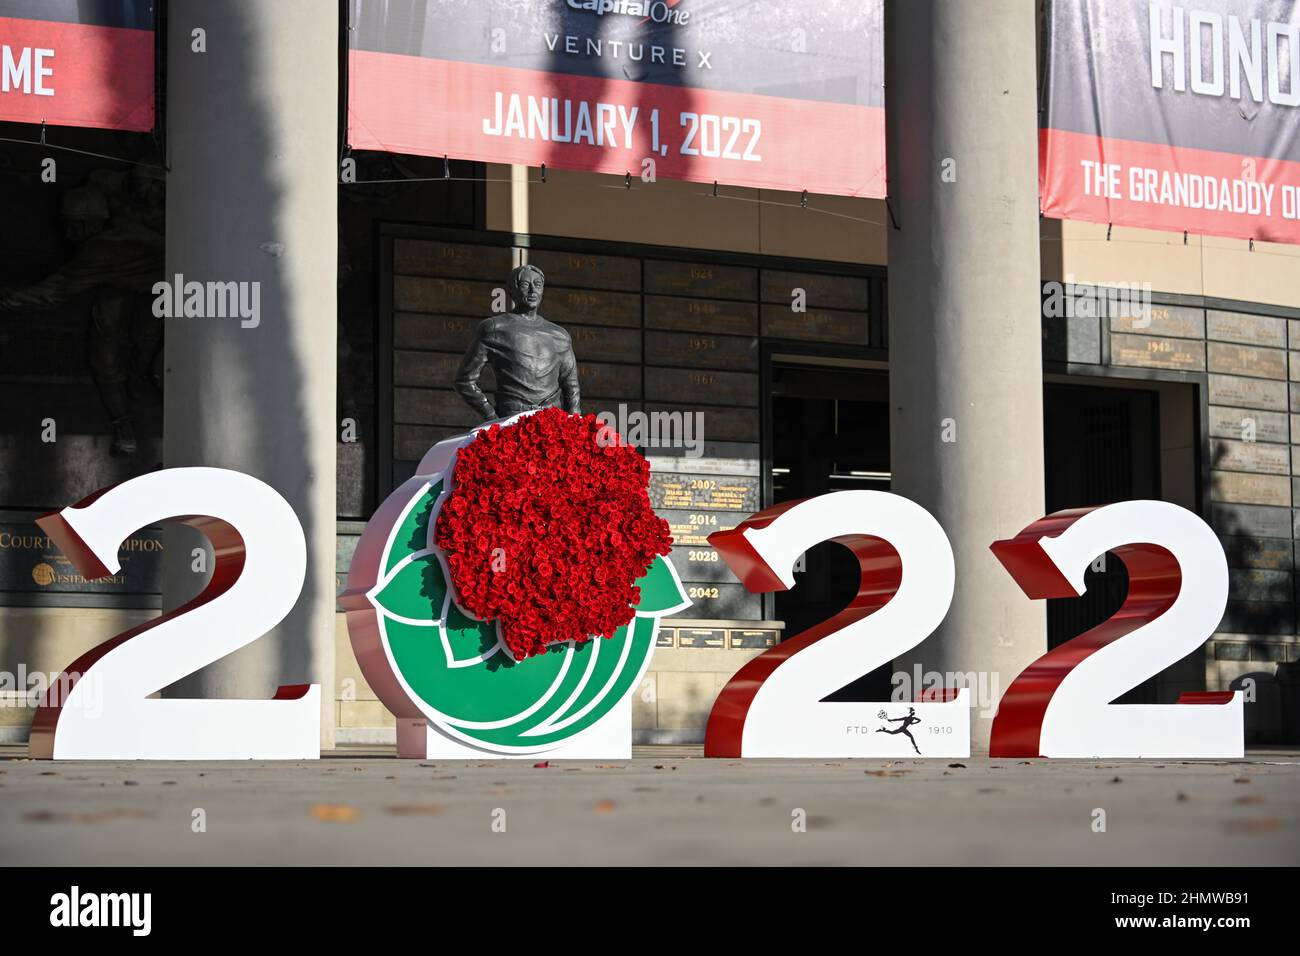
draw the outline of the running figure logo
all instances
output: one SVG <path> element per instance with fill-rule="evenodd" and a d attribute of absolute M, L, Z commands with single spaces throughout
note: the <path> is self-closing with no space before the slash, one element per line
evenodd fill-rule
<path fill-rule="evenodd" d="M 884 726 L 880 727 L 876 732 L 894 735 L 902 734 L 907 736 L 917 754 L 922 754 L 910 731 L 909 727 L 922 723 L 922 719 L 915 715 L 915 707 L 909 707 L 908 715 L 897 718 L 889 718 L 884 710 L 878 711 L 878 717 L 887 722 L 896 722 L 901 725 L 893 730 Z"/>

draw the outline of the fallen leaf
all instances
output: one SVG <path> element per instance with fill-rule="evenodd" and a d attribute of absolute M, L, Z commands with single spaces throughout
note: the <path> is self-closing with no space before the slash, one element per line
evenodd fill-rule
<path fill-rule="evenodd" d="M 549 761 L 542 761 L 533 765 L 534 768 L 539 768 L 544 769 L 550 767 Z"/>
<path fill-rule="evenodd" d="M 311 812 L 312 816 L 318 820 L 326 822 L 355 822 L 359 815 L 357 809 L 347 804 L 327 804 L 321 803 L 312 805 Z"/>
<path fill-rule="evenodd" d="M 1274 831 L 1281 828 L 1281 822 L 1278 818 L 1257 818 L 1228 821 L 1225 825 L 1225 829 L 1229 832 L 1238 833 L 1261 833 Z"/>
<path fill-rule="evenodd" d="M 110 810 L 76 812 L 59 814 L 47 810 L 33 811 L 24 814 L 22 819 L 26 822 L 94 824 L 120 818 L 147 818 L 155 815 L 150 812 L 138 809 L 123 808 Z"/>
<path fill-rule="evenodd" d="M 598 802 L 593 808 L 596 813 L 605 813 L 613 811 L 616 807 L 616 805 L 614 801 L 606 799 Z"/>
<path fill-rule="evenodd" d="M 442 812 L 443 807 L 436 804 L 411 804 L 407 805 L 396 805 L 385 807 L 386 812 L 393 815 L 405 816 L 436 815 Z"/>

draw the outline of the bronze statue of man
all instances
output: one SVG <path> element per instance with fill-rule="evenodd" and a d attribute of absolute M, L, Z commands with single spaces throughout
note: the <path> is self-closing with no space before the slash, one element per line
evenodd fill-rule
<path fill-rule="evenodd" d="M 526 264 L 511 271 L 508 288 L 514 307 L 513 311 L 488 317 L 479 324 L 473 342 L 464 356 L 454 387 L 468 405 L 488 420 L 546 407 L 560 406 L 570 413 L 580 413 L 580 397 L 576 363 L 569 334 L 561 327 L 545 319 L 537 312 L 543 298 L 545 278 L 540 269 Z M 496 378 L 495 409 L 477 383 L 485 363 L 492 367 Z"/>

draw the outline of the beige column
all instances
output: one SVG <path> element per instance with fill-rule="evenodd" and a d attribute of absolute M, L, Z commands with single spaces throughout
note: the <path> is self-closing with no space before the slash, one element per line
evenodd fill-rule
<path fill-rule="evenodd" d="M 909 673 L 917 660 L 926 670 L 966 675 L 979 702 L 972 714 L 973 747 L 987 749 L 992 705 L 1022 668 L 1045 650 L 1044 604 L 1028 600 L 987 549 L 993 540 L 1013 534 L 1043 513 L 1043 456 L 1037 179 L 1036 26 L 1034 0 L 888 0 L 886 10 L 887 126 L 890 206 L 898 227 L 889 233 L 888 289 L 893 490 L 927 507 L 945 528 L 954 548 L 957 576 L 955 596 L 945 624 L 906 661 L 895 662 Z"/>
<path fill-rule="evenodd" d="M 182 681 L 172 692 L 180 696 L 268 698 L 281 683 L 316 682 L 322 684 L 322 743 L 333 743 L 335 556 L 337 138 L 339 21 L 336 5 L 312 0 L 172 0 L 167 8 L 167 275 L 183 274 L 186 280 L 256 283 L 256 318 L 168 318 L 165 348 L 165 466 L 207 465 L 233 469 L 261 478 L 286 497 L 305 529 L 308 551 L 307 578 L 296 608 L 274 632 Z M 164 606 L 173 607 L 193 594 L 197 582 L 182 535 L 172 535 L 164 576 Z"/>

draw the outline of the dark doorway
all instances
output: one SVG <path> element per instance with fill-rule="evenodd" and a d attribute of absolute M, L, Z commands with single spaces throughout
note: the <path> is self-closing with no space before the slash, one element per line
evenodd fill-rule
<path fill-rule="evenodd" d="M 1160 452 L 1159 394 L 1152 390 L 1047 383 L 1044 390 L 1045 473 L 1046 512 L 1139 499 L 1160 499 Z M 1079 598 L 1051 599 L 1047 601 L 1048 645 L 1052 649 L 1105 621 L 1117 611 L 1127 595 L 1128 579 L 1122 562 L 1108 553 L 1085 574 L 1086 593 Z M 1157 703 L 1155 677 L 1117 699 L 1122 703 Z"/>
<path fill-rule="evenodd" d="M 773 504 L 848 489 L 889 490 L 888 375 L 884 370 L 790 364 L 774 361 L 771 367 L 772 423 L 771 484 Z M 785 635 L 793 636 L 841 611 L 856 592 L 860 575 L 856 560 L 844 546 L 829 541 L 807 551 L 801 570 L 796 570 L 797 588 L 774 594 L 775 617 L 785 622 Z M 891 667 L 886 666 L 854 680 L 829 700 L 889 700 Z"/>

